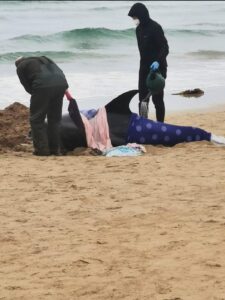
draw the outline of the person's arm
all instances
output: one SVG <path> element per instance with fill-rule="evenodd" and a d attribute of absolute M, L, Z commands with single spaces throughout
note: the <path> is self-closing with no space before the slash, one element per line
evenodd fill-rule
<path fill-rule="evenodd" d="M 155 33 L 155 40 L 157 47 L 159 50 L 158 54 L 157 55 L 157 59 L 155 59 L 159 62 L 164 59 L 166 58 L 166 57 L 169 53 L 169 48 L 167 40 L 165 37 L 162 27 L 159 25 Z"/>
<path fill-rule="evenodd" d="M 26 91 L 30 94 L 32 94 L 31 86 L 30 85 L 28 81 L 24 75 L 25 68 L 26 64 L 25 66 L 23 62 L 21 66 L 18 66 L 17 70 L 17 74 L 21 83 L 24 87 Z"/>

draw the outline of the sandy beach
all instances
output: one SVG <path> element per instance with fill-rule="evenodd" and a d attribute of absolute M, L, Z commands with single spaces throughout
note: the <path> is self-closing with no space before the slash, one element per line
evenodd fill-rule
<path fill-rule="evenodd" d="M 15 64 L 17 57 L 46 56 L 54 61 L 63 70 L 69 84 L 69 89 L 81 110 L 102 107 L 121 94 L 138 87 L 140 56 L 134 21 L 128 14 L 134 2 L 130 1 L 0 1 L 0 143 L 0 300 L 225 300 L 225 148 L 206 141 L 180 144 L 173 147 L 146 146 L 146 154 L 136 157 L 114 157 L 94 156 L 89 149 L 78 149 L 65 156 L 36 157 L 32 155 L 33 148 L 29 134 L 29 95 L 20 83 Z M 166 109 L 166 123 L 199 127 L 215 134 L 225 136 L 225 1 L 142 1 L 148 9 L 151 18 L 161 25 L 169 46 L 167 78 L 164 92 Z M 196 88 L 205 91 L 195 98 L 180 97 L 179 92 Z M 138 112 L 139 98 L 137 94 L 130 104 L 131 111 Z M 157 62 L 165 62 L 163 51 L 157 49 Z M 160 42 L 160 36 L 154 37 L 151 32 L 148 38 L 153 38 L 152 48 Z M 155 109 L 150 101 L 150 118 L 155 120 Z M 64 99 L 63 113 L 68 111 L 68 101 Z M 146 53 L 143 57 L 150 55 L 146 39 Z"/>
<path fill-rule="evenodd" d="M 64 299 L 106 300 L 110 299 L 149 300 L 225 300 L 225 266 L 224 262 L 225 242 L 224 230 L 225 226 L 224 210 L 225 206 L 225 148 L 213 145 L 208 142 L 194 142 L 196 143 L 181 144 L 171 148 L 147 146 L 147 153 L 141 157 L 113 158 L 85 155 L 73 155 L 62 157 L 33 157 L 30 148 L 26 151 L 20 148 L 3 150 L 0 155 L 1 192 L 0 197 L 0 243 L 1 247 L 0 268 L 0 300 L 59 300 Z M 210 110 L 167 115 L 166 122 L 177 124 L 198 126 L 219 135 L 225 135 L 225 107 Z"/>

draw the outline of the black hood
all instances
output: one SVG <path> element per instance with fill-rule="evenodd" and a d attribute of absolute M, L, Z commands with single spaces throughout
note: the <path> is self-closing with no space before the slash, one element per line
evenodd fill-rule
<path fill-rule="evenodd" d="M 139 19 L 140 20 L 140 24 L 143 24 L 141 25 L 148 23 L 150 18 L 148 10 L 144 4 L 140 3 L 135 3 L 131 8 L 128 14 L 128 16 L 133 17 L 135 17 Z"/>

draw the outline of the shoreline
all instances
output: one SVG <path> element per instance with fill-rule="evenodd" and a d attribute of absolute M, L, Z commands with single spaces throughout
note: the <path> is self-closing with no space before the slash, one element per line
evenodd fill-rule
<path fill-rule="evenodd" d="M 173 93 L 180 92 L 190 89 L 192 90 L 198 87 L 187 87 L 186 89 L 180 90 L 169 91 L 165 89 L 164 96 L 164 100 L 166 108 L 166 113 L 183 112 L 199 111 L 202 110 L 204 111 L 213 109 L 222 108 L 225 104 L 225 86 L 213 87 L 205 88 L 201 88 L 205 93 L 199 97 L 187 97 L 179 95 L 173 95 Z M 84 98 L 80 99 L 75 97 L 77 101 L 78 105 L 80 109 L 87 109 L 98 108 L 102 106 L 100 105 L 105 105 L 112 100 L 125 91 L 122 91 L 112 97 L 108 96 L 104 96 L 99 97 L 99 105 L 96 104 L 95 99 Z M 4 110 L 7 107 L 15 102 L 18 102 L 28 107 L 29 109 L 29 94 L 26 102 L 18 100 L 14 100 L 10 103 L 0 108 L 0 110 Z M 131 101 L 130 107 L 133 112 L 137 112 L 136 108 L 138 100 L 136 95 Z M 68 103 L 64 96 L 63 113 L 66 113 L 66 108 Z M 149 106 L 152 110 L 154 109 L 151 99 Z M 85 107 L 83 106 L 86 101 L 87 106 Z"/>

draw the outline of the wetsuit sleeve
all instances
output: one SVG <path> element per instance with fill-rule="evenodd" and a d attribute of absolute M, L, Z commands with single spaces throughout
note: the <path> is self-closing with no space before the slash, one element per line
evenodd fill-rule
<path fill-rule="evenodd" d="M 159 50 L 157 57 L 157 61 L 160 61 L 166 58 L 166 57 L 169 53 L 169 48 L 167 40 L 165 37 L 163 30 L 161 26 L 159 26 L 156 31 L 155 36 L 155 40 L 157 47 Z"/>
<path fill-rule="evenodd" d="M 19 66 L 17 69 L 17 74 L 21 83 L 24 87 L 26 91 L 30 94 L 32 94 L 31 86 L 30 85 L 28 81 L 24 75 L 25 70 L 25 66 L 27 66 L 23 64 L 23 66 Z"/>

